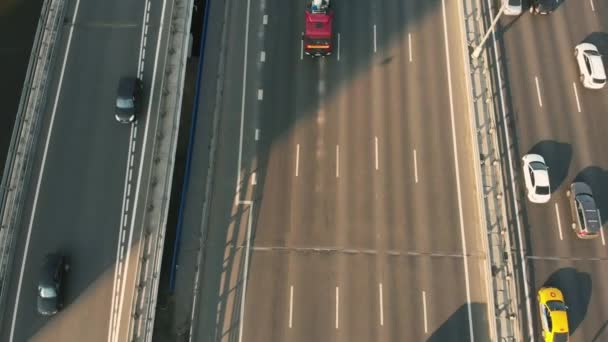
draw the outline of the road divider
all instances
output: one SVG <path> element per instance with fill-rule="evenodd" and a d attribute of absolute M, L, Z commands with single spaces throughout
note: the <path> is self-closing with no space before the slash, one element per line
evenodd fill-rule
<path fill-rule="evenodd" d="M 0 307 L 6 307 L 9 276 L 17 272 L 11 272 L 14 258 L 16 238 L 21 224 L 26 191 L 31 180 L 31 174 L 34 155 L 34 147 L 39 138 L 40 128 L 40 123 L 47 95 L 49 74 L 55 57 L 56 47 L 62 33 L 61 26 L 64 20 L 65 0 L 44 0 L 33 44 L 10 143 L 0 188 Z M 0 322 L 4 313 L 9 310 L 0 310 Z"/>

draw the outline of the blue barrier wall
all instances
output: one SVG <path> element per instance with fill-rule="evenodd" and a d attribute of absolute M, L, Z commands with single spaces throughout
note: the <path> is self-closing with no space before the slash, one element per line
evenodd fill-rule
<path fill-rule="evenodd" d="M 201 36 L 201 41 L 199 53 L 199 61 L 196 80 L 194 100 L 191 116 L 191 125 L 189 133 L 189 139 L 186 157 L 186 161 L 179 205 L 178 218 L 171 262 L 169 283 L 170 293 L 173 293 L 175 288 L 175 275 L 180 245 L 184 211 L 190 176 L 192 155 L 193 153 L 198 112 L 199 103 L 200 87 L 204 62 L 204 52 L 208 22 L 209 8 L 211 0 L 205 0 L 203 24 Z"/>

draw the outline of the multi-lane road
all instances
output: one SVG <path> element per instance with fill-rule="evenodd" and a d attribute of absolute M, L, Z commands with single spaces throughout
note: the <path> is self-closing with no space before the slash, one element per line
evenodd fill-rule
<path fill-rule="evenodd" d="M 217 103 L 220 122 L 213 183 L 202 271 L 194 314 L 193 341 L 443 341 L 488 340 L 487 297 L 477 199 L 472 157 L 459 12 L 456 1 L 375 1 L 335 2 L 335 53 L 321 60 L 302 56 L 301 33 L 303 26 L 305 1 L 253 1 L 229 2 L 225 38 L 208 40 L 206 51 L 223 56 L 221 103 Z M 210 18 L 224 18 L 223 6 L 212 7 Z M 208 83 L 217 80 L 213 70 L 206 75 Z M 207 154 L 207 146 L 201 146 L 195 153 Z"/>
<path fill-rule="evenodd" d="M 4 308 L 0 337 L 1 341 L 127 341 L 138 254 L 138 239 L 141 233 L 137 192 L 141 166 L 150 162 L 141 156 L 147 154 L 145 138 L 151 136 L 145 132 L 157 119 L 157 86 L 153 86 L 159 63 L 157 49 L 163 49 L 165 43 L 158 39 L 164 0 L 140 1 L 124 0 L 92 1 L 67 1 L 66 18 L 57 49 L 56 62 L 50 76 L 50 88 L 43 115 L 41 137 L 38 142 L 33 174 L 17 246 L 17 251 L 8 294 L 8 305 Z M 71 266 L 67 279 L 65 309 L 56 316 L 49 318 L 39 316 L 36 311 L 37 283 L 44 254 L 57 251 L 66 253 Z M 144 111 L 135 125 L 122 125 L 114 120 L 113 111 L 118 79 L 125 75 L 142 77 L 145 91 Z"/>
<path fill-rule="evenodd" d="M 608 217 L 608 156 L 605 152 L 604 142 L 607 126 L 608 90 L 589 90 L 582 87 L 574 54 L 574 46 L 585 40 L 595 42 L 603 55 L 608 54 L 608 23 L 605 19 L 608 11 L 604 3 L 597 1 L 565 1 L 549 16 L 533 16 L 526 12 L 520 18 L 502 18 L 501 63 L 506 80 L 505 99 L 508 114 L 514 121 L 515 154 L 518 159 L 530 151 L 542 154 L 548 163 L 553 192 L 551 202 L 541 205 L 528 203 L 522 188 L 523 180 L 519 176 L 520 201 L 524 208 L 521 217 L 521 228 L 526 246 L 526 264 L 528 268 L 533 335 L 537 340 L 541 337 L 535 293 L 542 285 L 555 285 L 563 290 L 569 310 L 569 323 L 572 341 L 608 341 L 608 280 L 605 275 L 608 258 L 608 249 L 604 236 L 594 240 L 579 240 L 570 227 L 573 221 L 568 205 L 566 192 L 572 180 L 583 180 L 591 184 L 605 224 Z M 518 175 L 521 163 L 517 160 Z"/>

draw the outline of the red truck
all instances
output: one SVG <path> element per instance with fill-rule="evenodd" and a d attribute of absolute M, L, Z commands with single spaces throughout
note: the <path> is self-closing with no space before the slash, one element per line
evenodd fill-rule
<path fill-rule="evenodd" d="M 330 8 L 329 0 L 312 0 L 309 6 L 306 7 L 305 14 L 305 31 L 303 36 L 304 52 L 308 55 L 315 57 L 326 56 L 331 54 L 333 49 L 332 38 L 332 34 L 333 12 Z"/>

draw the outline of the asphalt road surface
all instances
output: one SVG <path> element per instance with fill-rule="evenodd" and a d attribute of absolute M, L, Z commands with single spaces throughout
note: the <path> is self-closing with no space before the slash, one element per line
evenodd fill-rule
<path fill-rule="evenodd" d="M 484 257 L 478 220 L 478 207 L 473 167 L 459 13 L 456 2 L 430 1 L 356 1 L 335 3 L 335 54 L 322 60 L 302 56 L 301 38 L 305 1 L 254 1 L 227 3 L 226 38 L 212 37 L 206 49 L 209 55 L 222 51 L 222 98 L 218 105 L 220 125 L 208 221 L 203 220 L 207 237 L 194 312 L 193 341 L 457 341 L 488 341 L 487 298 Z M 210 18 L 223 19 L 224 8 L 212 6 Z M 207 146 L 200 146 L 194 154 L 208 154 Z M 207 82 L 215 82 L 217 74 L 207 73 Z"/>
<path fill-rule="evenodd" d="M 153 84 L 157 61 L 155 51 L 167 44 L 157 41 L 163 1 L 141 1 L 123 0 L 95 1 L 69 1 L 57 55 L 51 75 L 49 95 L 45 105 L 42 132 L 38 144 L 32 179 L 27 197 L 27 205 L 17 245 L 17 255 L 13 268 L 8 305 L 4 310 L 0 335 L 1 341 L 125 341 L 130 316 L 138 249 L 138 238 L 141 231 L 135 212 L 143 212 L 136 202 L 140 165 L 149 163 L 146 158 L 142 164 L 143 149 L 148 153 L 144 139 L 156 133 L 145 134 L 149 123 L 154 124 L 158 105 L 152 93 Z M 52 318 L 38 316 L 36 310 L 36 289 L 42 260 L 45 254 L 57 251 L 65 252 L 71 265 L 67 279 L 65 309 Z M 113 111 L 117 82 L 122 75 L 141 76 L 144 84 L 144 112 L 136 125 L 121 125 L 114 120 Z"/>
<path fill-rule="evenodd" d="M 608 122 L 606 111 L 608 104 L 608 89 L 590 90 L 583 88 L 574 56 L 574 46 L 585 40 L 595 42 L 604 55 L 608 54 L 608 8 L 599 1 L 565 1 L 549 16 L 533 16 L 526 12 L 521 17 L 500 19 L 504 36 L 501 42 L 503 53 L 501 66 L 505 71 L 507 88 L 505 94 L 507 110 L 514 120 L 519 197 L 523 209 L 521 228 L 527 245 L 526 260 L 530 276 L 529 282 L 533 335 L 539 341 L 541 336 L 535 292 L 543 285 L 553 285 L 562 289 L 569 309 L 569 323 L 572 341 L 608 341 L 608 280 L 605 275 L 608 253 L 604 236 L 594 240 L 579 240 L 570 227 L 573 221 L 566 196 L 567 189 L 574 180 L 584 180 L 591 185 L 600 208 L 604 225 L 608 217 L 608 158 L 604 144 Z M 532 204 L 526 198 L 521 175 L 521 157 L 529 151 L 543 155 L 549 167 L 552 195 L 550 202 L 542 205 Z"/>
<path fill-rule="evenodd" d="M 12 0 L 0 2 L 0 74 L 3 80 L 0 84 L 0 101 L 3 107 L 0 118 L 0 164 L 3 170 L 7 155 L 15 119 L 18 109 L 22 88 L 27 71 L 28 62 L 34 39 L 43 0 Z"/>

